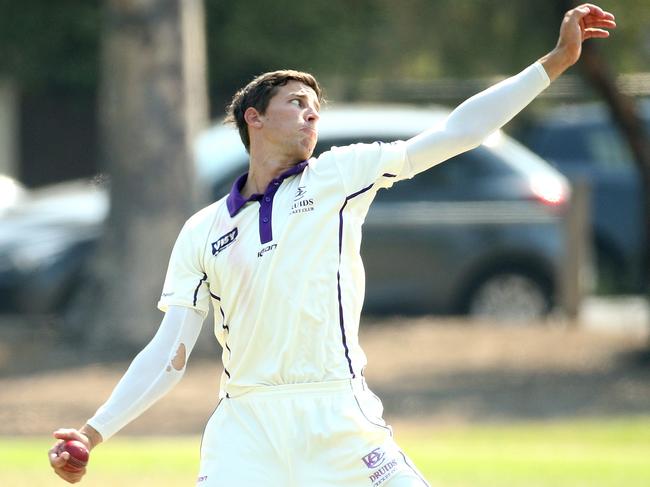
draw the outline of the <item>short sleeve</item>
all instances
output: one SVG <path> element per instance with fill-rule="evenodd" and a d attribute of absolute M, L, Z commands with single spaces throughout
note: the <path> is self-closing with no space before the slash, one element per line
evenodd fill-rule
<path fill-rule="evenodd" d="M 412 177 L 408 162 L 405 142 L 398 141 L 390 143 L 355 144 L 343 147 L 333 147 L 327 155 L 333 158 L 343 179 L 346 192 L 351 195 L 373 184 L 377 188 L 389 188 L 394 182 Z"/>
<path fill-rule="evenodd" d="M 174 245 L 167 271 L 162 293 L 157 307 L 165 313 L 170 305 L 176 305 L 193 308 L 205 314 L 209 312 L 209 284 L 201 262 L 202 247 L 196 243 L 192 227 L 186 222 Z"/>

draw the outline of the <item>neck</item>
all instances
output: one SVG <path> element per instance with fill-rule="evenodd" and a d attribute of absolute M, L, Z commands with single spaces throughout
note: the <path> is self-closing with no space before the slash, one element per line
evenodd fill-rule
<path fill-rule="evenodd" d="M 247 198 L 256 193 L 261 194 L 264 192 L 272 180 L 277 178 L 282 174 L 295 165 L 298 161 L 293 161 L 285 157 L 263 157 L 251 150 L 249 171 L 247 179 L 242 191 L 242 196 Z"/>

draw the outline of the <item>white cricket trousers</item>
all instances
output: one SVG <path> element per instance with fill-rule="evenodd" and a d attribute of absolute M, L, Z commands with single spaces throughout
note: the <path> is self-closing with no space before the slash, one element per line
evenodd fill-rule
<path fill-rule="evenodd" d="M 248 390 L 241 395 L 222 399 L 206 426 L 201 446 L 201 462 L 196 487 L 424 487 L 429 485 L 393 440 L 391 428 L 382 420 L 383 408 L 381 402 L 367 387 L 363 379 L 351 379 L 326 382 L 257 387 Z"/>

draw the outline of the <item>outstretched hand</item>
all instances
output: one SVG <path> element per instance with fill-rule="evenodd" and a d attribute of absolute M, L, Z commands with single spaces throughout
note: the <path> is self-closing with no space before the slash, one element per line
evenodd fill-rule
<path fill-rule="evenodd" d="M 586 40 L 592 38 L 606 38 L 610 36 L 609 29 L 617 28 L 614 15 L 593 4 L 583 4 L 565 13 L 561 26 L 557 45 L 553 51 L 540 60 L 544 66 L 551 80 L 555 79 L 566 69 L 577 62 L 582 52 L 582 43 Z"/>
<path fill-rule="evenodd" d="M 569 57 L 568 60 L 574 63 L 579 59 L 582 48 L 582 42 L 591 38 L 607 38 L 610 34 L 607 29 L 612 29 L 616 28 L 615 18 L 613 14 L 605 11 L 593 4 L 583 4 L 567 12 L 561 25 L 557 48 L 564 50 Z"/>

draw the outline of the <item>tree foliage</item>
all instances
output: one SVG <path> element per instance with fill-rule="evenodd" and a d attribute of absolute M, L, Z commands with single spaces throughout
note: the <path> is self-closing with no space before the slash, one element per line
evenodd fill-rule
<path fill-rule="evenodd" d="M 0 75 L 11 76 L 26 90 L 65 89 L 70 91 L 95 89 L 98 80 L 99 35 L 100 15 L 98 0 L 58 0 L 54 2 L 45 0 L 0 0 Z"/>
<path fill-rule="evenodd" d="M 553 47 L 560 19 L 552 3 L 528 0 L 507 3 L 499 0 L 312 0 L 308 2 L 293 0 L 207 0 L 210 85 L 214 113 L 221 113 L 230 95 L 247 80 L 266 70 L 288 67 L 310 71 L 320 76 L 351 81 L 363 78 L 393 79 L 403 77 L 429 79 L 444 76 L 480 76 L 515 72 Z M 0 73 L 9 74 L 28 90 L 56 86 L 73 90 L 95 88 L 98 77 L 99 2 L 95 0 L 24 0 L 20 2 L 0 0 Z M 614 41 L 603 47 L 614 72 L 647 71 L 650 59 L 650 3 L 645 0 L 603 0 L 597 3 L 616 13 L 619 25 Z"/>

